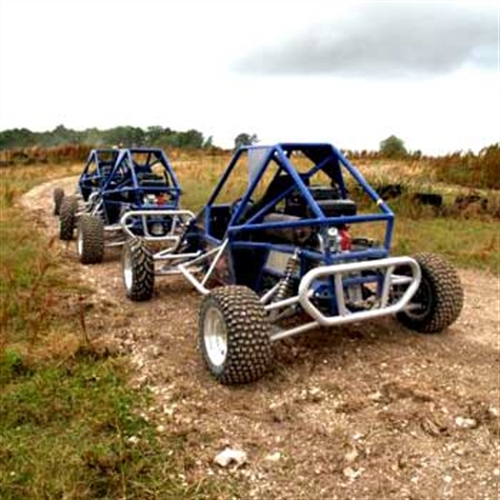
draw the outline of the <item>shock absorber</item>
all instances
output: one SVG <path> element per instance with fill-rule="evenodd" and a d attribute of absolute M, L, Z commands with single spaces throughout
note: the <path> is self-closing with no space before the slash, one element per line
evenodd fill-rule
<path fill-rule="evenodd" d="M 279 282 L 276 292 L 274 296 L 273 302 L 278 302 L 292 296 L 295 291 L 294 286 L 295 276 L 299 269 L 300 264 L 299 255 L 299 250 L 296 250 L 292 256 L 288 260 L 285 270 L 284 275 Z"/>

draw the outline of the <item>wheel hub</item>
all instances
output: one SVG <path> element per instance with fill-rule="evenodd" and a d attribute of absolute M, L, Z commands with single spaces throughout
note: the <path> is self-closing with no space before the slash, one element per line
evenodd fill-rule
<path fill-rule="evenodd" d="M 432 292 L 429 284 L 426 279 L 422 279 L 420 286 L 408 305 L 405 311 L 408 316 L 416 320 L 418 320 L 426 316 L 429 312 L 432 306 Z"/>
<path fill-rule="evenodd" d="M 210 307 L 205 314 L 203 335 L 206 353 L 211 363 L 215 366 L 219 367 L 225 362 L 228 351 L 228 340 L 226 328 L 222 313 L 216 307 Z"/>

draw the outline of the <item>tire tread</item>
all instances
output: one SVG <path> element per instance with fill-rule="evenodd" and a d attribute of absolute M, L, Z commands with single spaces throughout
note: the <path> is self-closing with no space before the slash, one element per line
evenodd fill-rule
<path fill-rule="evenodd" d="M 78 200 L 76 196 L 67 196 L 62 199 L 60 208 L 59 219 L 59 238 L 64 241 L 72 241 L 74 234 L 74 230 L 76 219 L 76 213 L 78 206 Z"/>
<path fill-rule="evenodd" d="M 95 264 L 103 262 L 104 252 L 104 225 L 103 220 L 99 217 L 93 216 L 89 214 L 85 214 L 80 217 L 78 230 L 81 232 L 83 240 L 83 250 L 80 256 L 80 262 L 83 264 Z"/>
<path fill-rule="evenodd" d="M 420 253 L 413 256 L 420 266 L 422 273 L 422 279 L 427 280 L 434 296 L 433 305 L 429 313 L 422 318 L 415 318 L 407 314 L 403 311 L 397 315 L 398 320 L 407 327 L 422 333 L 437 333 L 443 331 L 457 320 L 462 310 L 464 302 L 464 292 L 460 279 L 456 270 L 450 263 L 440 256 L 432 253 Z"/>
<path fill-rule="evenodd" d="M 147 301 L 151 299 L 154 291 L 154 285 L 155 271 L 153 255 L 143 240 L 139 238 L 135 238 L 128 240 L 125 244 L 124 253 L 129 251 L 132 262 L 133 283 L 131 290 L 127 290 L 127 296 L 134 301 Z"/>
<path fill-rule="evenodd" d="M 199 330 L 199 343 L 204 359 L 212 374 L 220 383 L 228 385 L 249 383 L 259 379 L 268 371 L 272 358 L 272 352 L 269 327 L 265 311 L 257 295 L 248 287 L 231 285 L 217 288 L 206 297 L 200 309 Z M 228 337 L 228 351 L 226 360 L 221 370 L 215 370 L 207 356 L 203 335 L 204 327 L 203 322 L 204 314 L 210 306 L 215 306 L 222 312 L 226 325 Z"/>
<path fill-rule="evenodd" d="M 60 214 L 60 210 L 62 202 L 65 196 L 64 189 L 58 187 L 54 189 L 53 194 L 54 208 L 54 212 L 53 212 L 55 216 L 59 216 Z"/>

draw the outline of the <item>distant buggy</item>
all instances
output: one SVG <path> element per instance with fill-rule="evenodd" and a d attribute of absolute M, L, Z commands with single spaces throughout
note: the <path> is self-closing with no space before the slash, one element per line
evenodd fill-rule
<path fill-rule="evenodd" d="M 127 295 L 136 301 L 151 298 L 156 276 L 181 274 L 205 297 L 199 313 L 199 345 L 207 366 L 216 379 L 225 384 L 247 383 L 260 378 L 269 368 L 272 356 L 271 344 L 275 341 L 323 326 L 337 326 L 392 315 L 409 328 L 423 333 L 441 332 L 458 318 L 463 304 L 463 291 L 458 275 L 452 266 L 436 254 L 421 253 L 408 257 L 393 257 L 389 255 L 394 224 L 394 214 L 353 165 L 333 145 L 285 143 L 272 146 L 243 147 L 237 151 L 202 211 L 188 223 L 187 228 L 176 246 L 153 254 L 139 238 L 127 242 L 123 255 L 123 276 Z M 361 213 L 358 205 L 348 195 L 360 188 L 377 213 Z M 358 234 L 360 229 L 375 222 L 381 227 L 382 243 Z"/>
<path fill-rule="evenodd" d="M 148 148 L 136 148 L 132 149 L 98 149 L 91 152 L 78 182 L 77 195 L 65 196 L 59 189 L 54 192 L 55 212 L 59 212 L 59 235 L 62 240 L 73 240 L 75 227 L 77 231 L 77 251 L 81 262 L 85 264 L 94 264 L 103 261 L 105 247 L 122 246 L 127 238 L 139 236 L 148 241 L 168 241 L 177 242 L 178 238 L 173 235 L 179 231 L 179 224 L 173 225 L 171 216 L 165 214 L 165 210 L 177 214 L 181 191 L 173 170 L 163 150 Z M 136 211 L 136 217 L 126 218 L 129 211 Z M 121 223 L 125 216 L 126 224 Z M 160 216 L 158 210 L 163 211 Z"/>

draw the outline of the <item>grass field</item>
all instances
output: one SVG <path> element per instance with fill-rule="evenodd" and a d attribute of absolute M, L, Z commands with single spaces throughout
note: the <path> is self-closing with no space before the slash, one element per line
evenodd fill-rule
<path fill-rule="evenodd" d="M 498 229 L 498 220 L 488 214 L 465 214 L 457 213 L 450 209 L 448 216 L 437 216 L 429 207 L 417 207 L 407 196 L 389 203 L 396 213 L 396 229 L 394 235 L 394 254 L 406 254 L 421 251 L 441 253 L 459 267 L 484 269 L 496 273 L 500 272 L 500 237 Z M 412 191 L 435 192 L 442 192 L 446 204 L 451 207 L 456 195 L 470 192 L 459 185 L 437 185 L 430 167 L 426 162 L 407 164 L 401 161 L 377 161 L 361 163 L 359 167 L 367 179 L 375 185 L 394 183 L 401 183 Z M 176 172 L 184 192 L 181 204 L 197 212 L 204 204 L 208 195 L 227 165 L 230 157 L 226 155 L 221 157 L 206 157 L 195 160 L 191 157 L 180 157 Z M 246 185 L 247 180 L 243 172 L 236 182 L 230 185 L 225 197 L 229 200 L 237 199 L 241 194 L 241 187 Z M 500 193 L 496 190 L 484 190 L 480 193 L 489 199 L 491 209 L 495 210 L 500 204 Z M 367 228 L 368 236 L 380 236 L 380 230 L 376 228 Z M 375 207 L 365 207 L 374 211 Z"/>
<path fill-rule="evenodd" d="M 80 306 L 87 292 L 72 280 L 65 257 L 28 215 L 15 205 L 17 197 L 32 186 L 51 178 L 75 174 L 81 167 L 11 167 L 1 170 L 0 213 L 0 448 L 0 496 L 3 500 L 76 499 L 186 499 L 225 498 L 228 491 L 233 491 L 233 485 L 227 482 L 217 484 L 211 480 L 187 484 L 184 473 L 189 460 L 183 448 L 183 437 L 165 432 L 159 436 L 152 425 L 141 414 L 148 404 L 148 393 L 128 388 L 127 362 L 88 340 L 80 320 L 85 313 Z"/>
<path fill-rule="evenodd" d="M 222 482 L 211 479 L 196 483 L 186 483 L 184 471 L 190 460 L 183 449 L 183 437 L 164 432 L 159 437 L 154 428 L 141 414 L 148 403 L 148 394 L 128 388 L 127 362 L 92 343 L 86 336 L 81 317 L 88 313 L 81 306 L 87 293 L 71 276 L 71 264 L 55 242 L 49 241 L 34 219 L 15 204 L 19 196 L 34 185 L 55 178 L 78 174 L 82 165 L 4 167 L 0 171 L 0 325 L 0 499 L 79 498 L 193 499 L 239 497 L 238 487 L 226 479 Z M 466 218 L 460 216 L 436 217 L 430 212 L 400 205 L 395 234 L 395 254 L 407 254 L 419 251 L 431 251 L 443 254 L 458 266 L 499 272 L 500 246 L 497 221 L 488 215 Z M 177 173 L 185 193 L 181 204 L 196 211 L 202 206 L 228 160 L 227 156 L 202 158 L 196 155 L 178 158 Z M 370 179 L 377 174 L 391 180 L 404 179 L 408 174 L 402 165 L 394 164 L 392 169 L 382 165 L 375 171 L 369 163 L 361 168 Z M 412 181 L 423 182 L 428 177 L 423 167 L 413 167 Z"/>

